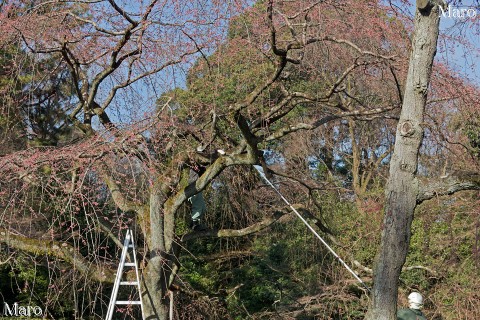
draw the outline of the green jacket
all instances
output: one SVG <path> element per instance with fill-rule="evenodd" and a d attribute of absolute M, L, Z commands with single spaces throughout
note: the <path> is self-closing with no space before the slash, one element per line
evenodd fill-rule
<path fill-rule="evenodd" d="M 400 320 L 426 320 L 425 316 L 423 314 L 420 310 L 414 309 L 402 309 L 397 312 L 397 319 Z"/>

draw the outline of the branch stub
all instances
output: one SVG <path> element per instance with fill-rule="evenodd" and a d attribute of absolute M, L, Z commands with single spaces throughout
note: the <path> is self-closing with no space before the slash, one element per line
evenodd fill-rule
<path fill-rule="evenodd" d="M 417 8 L 420 10 L 424 10 L 428 8 L 431 5 L 430 0 L 417 0 L 416 5 L 417 3 Z"/>
<path fill-rule="evenodd" d="M 401 136 L 405 137 L 409 137 L 413 135 L 415 132 L 415 130 L 413 125 L 410 121 L 406 121 L 400 125 L 400 132 Z"/>

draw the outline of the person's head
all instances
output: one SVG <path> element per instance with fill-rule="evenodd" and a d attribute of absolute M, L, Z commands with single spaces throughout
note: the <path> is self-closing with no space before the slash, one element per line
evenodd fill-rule
<path fill-rule="evenodd" d="M 421 294 L 417 292 L 412 292 L 408 297 L 409 307 L 412 309 L 421 309 L 423 305 L 423 298 Z"/>

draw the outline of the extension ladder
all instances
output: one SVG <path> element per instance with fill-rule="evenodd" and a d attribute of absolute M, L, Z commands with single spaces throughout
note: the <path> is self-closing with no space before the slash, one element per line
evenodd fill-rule
<path fill-rule="evenodd" d="M 142 317 L 143 320 L 143 307 L 141 295 L 140 282 L 139 273 L 137 264 L 135 247 L 133 239 L 133 234 L 132 230 L 128 229 L 125 238 L 120 261 L 117 272 L 111 297 L 107 313 L 106 320 L 111 320 L 115 310 L 115 305 L 140 305 Z M 133 301 L 129 300 L 117 300 L 118 291 L 120 286 L 136 286 L 138 290 L 138 300 Z M 134 267 L 135 269 L 136 281 L 123 281 L 122 277 L 125 267 Z M 130 248 L 133 258 L 130 262 L 126 262 L 128 254 Z"/>

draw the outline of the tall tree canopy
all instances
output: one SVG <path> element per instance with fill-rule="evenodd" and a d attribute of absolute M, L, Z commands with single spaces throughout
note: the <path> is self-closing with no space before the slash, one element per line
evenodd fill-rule
<path fill-rule="evenodd" d="M 432 315 L 445 313 L 445 286 L 456 278 L 442 264 L 455 258 L 450 255 L 431 263 L 446 244 L 427 247 L 413 234 L 411 257 L 403 274 L 414 210 L 422 212 L 417 230 L 438 230 L 422 238 L 440 244 L 446 231 L 459 248 L 468 246 L 455 265 L 478 264 L 477 227 L 478 194 L 464 191 L 479 189 L 478 86 L 454 71 L 443 59 L 421 61 L 418 66 L 433 70 L 430 79 L 414 82 L 407 77 L 418 43 L 408 10 L 414 6 L 406 1 L 238 1 L 32 1 L 10 0 L 0 5 L 0 87 L 2 150 L 0 154 L 1 256 L 11 265 L 1 269 L 3 278 L 19 283 L 6 289 L 13 293 L 42 291 L 34 298 L 52 318 L 104 317 L 125 228 L 132 227 L 141 245 L 142 293 L 147 319 L 169 319 L 169 305 L 174 302 L 176 318 L 212 318 L 305 316 L 363 318 L 368 307 L 368 292 L 355 285 L 339 264 L 324 268 L 332 259 L 291 220 L 289 209 L 257 177 L 251 165 L 261 164 L 283 194 L 354 264 L 364 280 L 374 285 L 373 302 L 370 312 L 392 320 L 395 316 L 398 279 L 403 277 L 402 291 L 414 286 L 438 298 L 427 306 Z M 386 256 L 392 248 L 384 240 L 374 272 L 395 270 L 389 292 L 371 275 L 379 240 L 395 233 L 385 224 L 407 212 L 408 218 L 399 231 L 406 237 L 396 265 Z M 426 132 L 417 136 L 413 163 L 398 162 L 399 135 L 411 137 L 404 120 L 409 117 L 410 91 L 421 92 L 423 105 L 414 124 Z M 207 232 L 190 232 L 188 198 L 203 191 L 207 199 Z M 407 201 L 412 205 L 404 212 L 396 198 L 391 196 L 397 174 L 406 168 L 417 182 Z M 187 181 L 190 169 L 206 168 L 196 182 Z M 459 303 L 456 309 L 480 315 L 478 308 Z M 457 223 L 455 216 L 464 216 L 465 233 Z M 426 19 L 424 8 L 416 10 L 416 19 Z M 429 10 L 438 17 L 438 6 L 429 4 Z M 39 272 L 24 271 L 30 265 L 37 265 Z M 426 36 L 428 32 L 415 27 L 416 35 Z M 473 291 L 479 284 L 474 281 L 467 287 Z M 471 212 L 464 206 L 474 198 Z M 462 197 L 443 198 L 461 191 Z M 386 221 L 381 223 L 385 203 Z"/>

